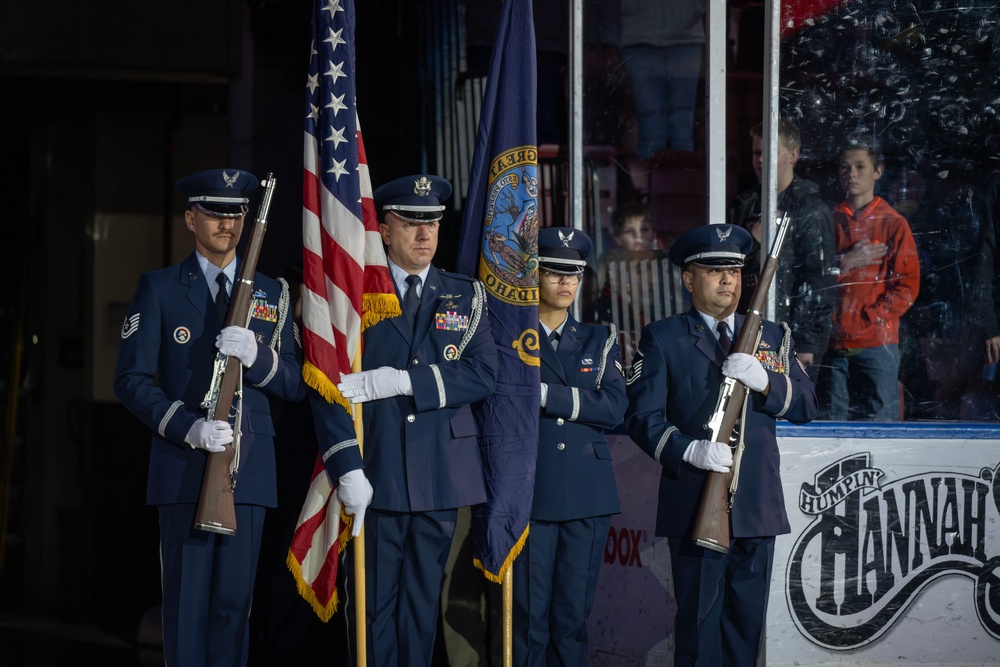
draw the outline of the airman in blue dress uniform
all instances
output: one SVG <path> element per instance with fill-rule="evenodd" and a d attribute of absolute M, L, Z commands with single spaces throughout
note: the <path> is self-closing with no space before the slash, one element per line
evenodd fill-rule
<path fill-rule="evenodd" d="M 153 431 L 146 501 L 159 509 L 162 574 L 164 659 L 169 667 L 239 666 L 246 665 L 250 606 L 265 509 L 276 504 L 273 440 L 274 432 L 269 403 L 271 399 L 302 400 L 301 356 L 294 339 L 287 284 L 255 273 L 253 304 L 247 326 L 223 327 L 227 296 L 240 272 L 236 251 L 250 196 L 259 181 L 246 170 L 214 169 L 187 176 L 176 185 L 186 196 L 185 225 L 194 234 L 195 251 L 181 263 L 142 275 L 121 332 L 113 390 L 127 409 Z M 235 494 L 237 534 L 223 535 L 194 529 L 206 459 L 235 440 L 233 423 L 212 420 L 201 405 L 210 385 L 216 353 L 239 357 L 243 368 L 241 418 L 236 433 L 238 448 Z"/>
<path fill-rule="evenodd" d="M 670 249 L 670 261 L 684 268 L 683 279 L 692 301 L 692 309 L 645 326 L 628 381 L 629 406 L 624 421 L 630 437 L 662 467 L 655 535 L 668 537 L 675 597 L 677 602 L 674 665 L 756 665 L 761 650 L 776 536 L 790 531 L 784 505 L 775 423 L 778 418 L 801 424 L 815 418 L 817 403 L 813 384 L 797 362 L 789 328 L 765 320 L 756 354 L 729 353 L 728 342 L 737 340 L 745 317 L 735 313 L 741 291 L 741 267 L 752 246 L 748 231 L 732 225 L 712 224 L 685 233 Z M 692 544 L 690 536 L 708 471 L 727 472 L 734 463 L 729 445 L 711 441 L 707 425 L 725 375 L 740 381 L 748 388 L 748 404 L 742 428 L 745 445 L 734 502 L 729 514 L 731 545 L 727 554 Z"/>
<path fill-rule="evenodd" d="M 486 490 L 479 449 L 477 428 L 470 404 L 494 392 L 498 359 L 487 313 L 485 290 L 477 280 L 439 270 L 432 263 L 450 182 L 436 176 L 416 175 L 391 181 L 374 191 L 375 204 L 381 216 L 380 231 L 403 313 L 365 330 L 361 371 L 343 376 L 337 388 L 353 403 L 363 403 L 364 461 L 355 443 L 331 445 L 325 457 L 328 472 L 349 490 L 337 492 L 357 523 L 363 516 L 365 525 L 368 663 L 375 665 L 429 665 L 432 661 L 442 581 L 459 507 L 485 502 Z M 338 434 L 337 414 L 321 409 L 316 411 L 319 436 Z M 343 610 L 350 625 L 355 615 L 349 595 Z M 348 552 L 348 578 L 353 574 L 352 552 Z"/>
<path fill-rule="evenodd" d="M 599 570 L 613 514 L 621 512 L 611 453 L 603 431 L 619 424 L 628 402 L 615 327 L 579 323 L 570 314 L 592 245 L 587 234 L 569 227 L 549 227 L 538 231 L 541 405 L 537 464 L 529 533 L 524 549 L 514 561 L 514 665 L 587 665 L 587 620 L 595 600 Z"/>

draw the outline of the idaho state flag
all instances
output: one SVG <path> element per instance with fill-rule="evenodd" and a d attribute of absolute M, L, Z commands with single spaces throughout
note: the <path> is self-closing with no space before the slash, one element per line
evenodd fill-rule
<path fill-rule="evenodd" d="M 486 286 L 491 326 L 496 340 L 499 363 L 496 392 L 481 403 L 476 412 L 488 490 L 488 503 L 473 508 L 472 534 L 475 563 L 490 580 L 500 582 L 527 538 L 533 493 L 540 403 L 537 240 L 538 224 L 538 174 L 535 117 L 536 103 L 535 43 L 531 0 L 505 0 L 495 41 L 482 108 L 460 241 L 457 272 L 479 278 Z"/>

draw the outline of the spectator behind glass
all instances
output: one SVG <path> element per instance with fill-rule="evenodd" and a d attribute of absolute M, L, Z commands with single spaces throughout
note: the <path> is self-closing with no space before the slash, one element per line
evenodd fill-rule
<path fill-rule="evenodd" d="M 620 46 L 629 78 L 638 131 L 636 157 L 640 160 L 647 160 L 660 150 L 667 150 L 694 151 L 694 115 L 697 86 L 701 71 L 702 51 L 705 42 L 704 0 L 635 0 L 622 5 Z"/>
<path fill-rule="evenodd" d="M 657 245 L 652 224 L 651 212 L 648 206 L 640 203 L 627 203 L 618 208 L 612 220 L 612 232 L 616 245 L 626 251 L 635 251 L 656 249 Z"/>
<path fill-rule="evenodd" d="M 828 418 L 835 420 L 897 421 L 899 415 L 899 319 L 912 305 L 919 291 L 919 265 L 915 243 L 907 221 L 873 192 L 884 169 L 880 148 L 873 136 L 861 134 L 848 138 L 839 156 L 838 173 L 846 198 L 834 208 L 833 215 L 840 272 L 830 347 L 827 357 L 828 372 L 824 374 L 824 395 L 828 402 Z"/>
<path fill-rule="evenodd" d="M 799 178 L 794 172 L 800 153 L 801 141 L 798 129 L 787 119 L 781 118 L 778 125 L 777 180 L 777 214 L 788 213 L 791 219 L 791 228 L 782 247 L 776 280 L 774 320 L 787 322 L 792 329 L 798 358 L 814 381 L 818 379 L 816 373 L 827 347 L 835 298 L 836 280 L 834 273 L 835 251 L 832 212 L 820 196 L 818 186 L 811 181 Z M 746 228 L 754 236 L 753 248 L 743 268 L 743 288 L 737 312 L 745 313 L 752 297 L 761 268 L 760 251 L 761 188 L 757 186 L 743 193 L 733 202 L 727 214 L 727 222 Z M 753 163 L 758 182 L 762 182 L 763 164 L 762 125 L 758 123 L 751 128 Z"/>
<path fill-rule="evenodd" d="M 628 202 L 620 206 L 615 212 L 611 221 L 611 229 L 614 245 L 602 254 L 597 263 L 597 279 L 594 284 L 600 291 L 595 298 L 596 320 L 606 323 L 615 321 L 611 303 L 612 293 L 616 294 L 619 309 L 627 307 L 629 287 L 629 270 L 633 261 L 653 259 L 658 244 L 652 224 L 651 209 L 641 202 Z M 609 270 L 615 272 L 614 279 L 609 274 Z M 621 328 L 623 323 L 617 320 L 616 324 Z M 614 280 L 614 290 L 610 283 Z M 621 273 L 625 269 L 624 279 Z"/>

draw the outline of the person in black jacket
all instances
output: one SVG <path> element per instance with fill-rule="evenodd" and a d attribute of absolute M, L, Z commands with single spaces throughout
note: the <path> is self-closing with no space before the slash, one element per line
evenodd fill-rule
<path fill-rule="evenodd" d="M 603 431 L 619 424 L 627 404 L 626 391 L 615 327 L 577 322 L 570 314 L 592 243 L 584 232 L 567 227 L 552 227 L 539 230 L 539 311 L 541 402 L 537 464 L 529 534 L 525 547 L 514 562 L 514 663 L 521 666 L 585 665 L 588 657 L 587 620 L 596 596 L 598 575 L 613 514 L 621 512 L 611 453 Z"/>
<path fill-rule="evenodd" d="M 776 312 L 772 314 L 773 321 L 786 321 L 791 327 L 797 350 L 797 358 L 807 368 L 811 378 L 816 379 L 814 364 L 818 364 L 825 353 L 830 335 L 836 285 L 835 266 L 835 241 L 831 208 L 821 199 L 817 184 L 797 177 L 794 169 L 800 153 L 801 141 L 797 128 L 786 119 L 780 118 L 778 130 L 779 141 L 777 163 L 777 214 L 788 213 L 791 218 L 791 228 L 782 247 L 776 278 Z M 757 187 L 740 194 L 728 211 L 727 222 L 748 229 L 754 238 L 753 247 L 744 265 L 742 296 L 736 312 L 745 313 L 755 288 L 761 267 L 760 250 L 761 189 Z M 762 125 L 758 123 L 751 130 L 754 169 L 760 182 L 762 178 Z"/>

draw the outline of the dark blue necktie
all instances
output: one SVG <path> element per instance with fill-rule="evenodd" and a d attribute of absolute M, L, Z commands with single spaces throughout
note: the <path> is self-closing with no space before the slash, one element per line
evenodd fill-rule
<path fill-rule="evenodd" d="M 548 336 L 548 338 L 554 350 L 558 350 L 559 341 L 561 336 L 558 331 L 552 331 Z"/>
<path fill-rule="evenodd" d="M 415 320 L 420 302 L 420 298 L 417 292 L 421 281 L 419 275 L 408 275 L 405 280 L 408 286 L 403 299 L 403 310 L 408 319 L 411 329 L 414 329 Z"/>
<path fill-rule="evenodd" d="M 727 330 L 728 328 L 725 321 L 720 321 L 717 326 L 717 330 L 719 334 L 718 342 L 727 357 L 731 352 L 732 342 Z"/>
<path fill-rule="evenodd" d="M 224 323 L 226 318 L 229 300 L 226 288 L 227 280 L 226 275 L 221 272 L 217 275 L 216 280 L 218 287 L 215 299 L 215 306 L 220 319 Z"/>

